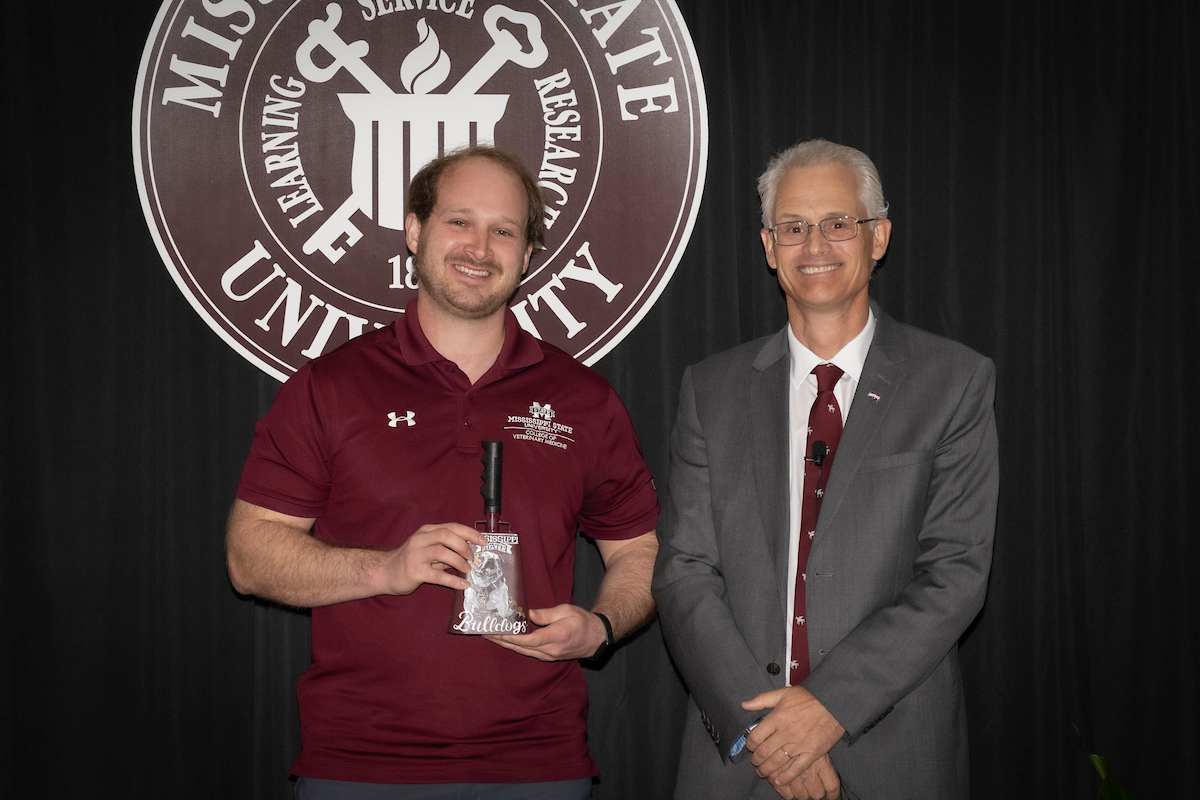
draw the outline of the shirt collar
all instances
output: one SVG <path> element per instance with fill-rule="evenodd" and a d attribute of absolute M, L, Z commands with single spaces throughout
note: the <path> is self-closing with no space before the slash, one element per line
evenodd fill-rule
<path fill-rule="evenodd" d="M 403 314 L 392 325 L 398 346 L 407 365 L 415 366 L 447 360 L 429 342 L 420 325 L 417 308 L 417 300 L 415 296 L 406 306 Z M 505 329 L 505 340 L 499 355 L 489 374 L 498 369 L 504 372 L 518 371 L 543 360 L 542 349 L 537 339 L 523 330 L 510 310 L 506 309 L 504 317 Z"/>
<path fill-rule="evenodd" d="M 876 326 L 876 319 L 873 310 L 869 309 L 868 319 L 864 328 L 831 359 L 821 359 L 798 340 L 795 336 L 790 325 L 786 325 L 791 365 L 790 378 L 793 385 L 798 385 L 804 381 L 816 366 L 825 363 L 831 363 L 842 369 L 844 374 L 856 382 L 860 379 Z"/>

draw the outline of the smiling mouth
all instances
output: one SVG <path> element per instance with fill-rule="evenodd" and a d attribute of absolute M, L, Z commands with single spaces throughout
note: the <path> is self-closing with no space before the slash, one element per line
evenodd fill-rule
<path fill-rule="evenodd" d="M 833 263 L 835 264 L 818 265 L 798 268 L 802 275 L 814 275 L 834 271 L 840 267 L 840 263 Z"/>
<path fill-rule="evenodd" d="M 467 276 L 480 278 L 485 277 L 491 274 L 489 270 L 473 267 L 469 265 L 460 263 L 453 263 L 452 265 L 455 270 Z"/>

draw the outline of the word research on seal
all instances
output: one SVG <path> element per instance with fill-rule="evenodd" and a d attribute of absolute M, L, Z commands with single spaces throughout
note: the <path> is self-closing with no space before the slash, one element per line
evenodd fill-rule
<path fill-rule="evenodd" d="M 136 88 L 132 129 L 136 177 L 146 220 L 165 265 L 192 306 L 231 347 L 281 382 L 309 360 L 372 328 L 390 325 L 417 291 L 416 276 L 403 231 L 408 180 L 425 162 L 457 146 L 491 142 L 518 155 L 536 175 L 545 195 L 546 250 L 536 252 L 511 308 L 524 329 L 590 365 L 615 346 L 644 316 L 671 278 L 692 230 L 703 189 L 707 159 L 707 113 L 702 78 L 689 33 L 673 0 L 166 0 L 159 10 L 144 50 Z"/>

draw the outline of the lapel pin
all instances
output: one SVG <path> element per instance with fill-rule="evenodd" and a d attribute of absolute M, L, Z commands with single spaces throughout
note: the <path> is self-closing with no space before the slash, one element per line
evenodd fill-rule
<path fill-rule="evenodd" d="M 873 391 L 868 393 L 868 397 L 871 401 L 876 402 L 880 401 L 881 398 L 880 395 Z"/>

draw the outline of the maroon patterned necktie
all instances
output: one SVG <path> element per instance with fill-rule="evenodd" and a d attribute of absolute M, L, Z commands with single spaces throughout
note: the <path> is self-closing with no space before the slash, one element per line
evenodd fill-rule
<path fill-rule="evenodd" d="M 791 659 L 789 665 L 790 685 L 797 685 L 810 673 L 810 665 L 806 624 L 806 577 L 807 563 L 816 529 L 825 488 L 842 429 L 842 415 L 833 390 L 844 371 L 831 364 L 821 364 L 814 368 L 819 390 L 810 412 L 804 464 L 804 477 L 802 489 L 801 518 L 796 576 L 794 612 L 792 622 Z"/>

